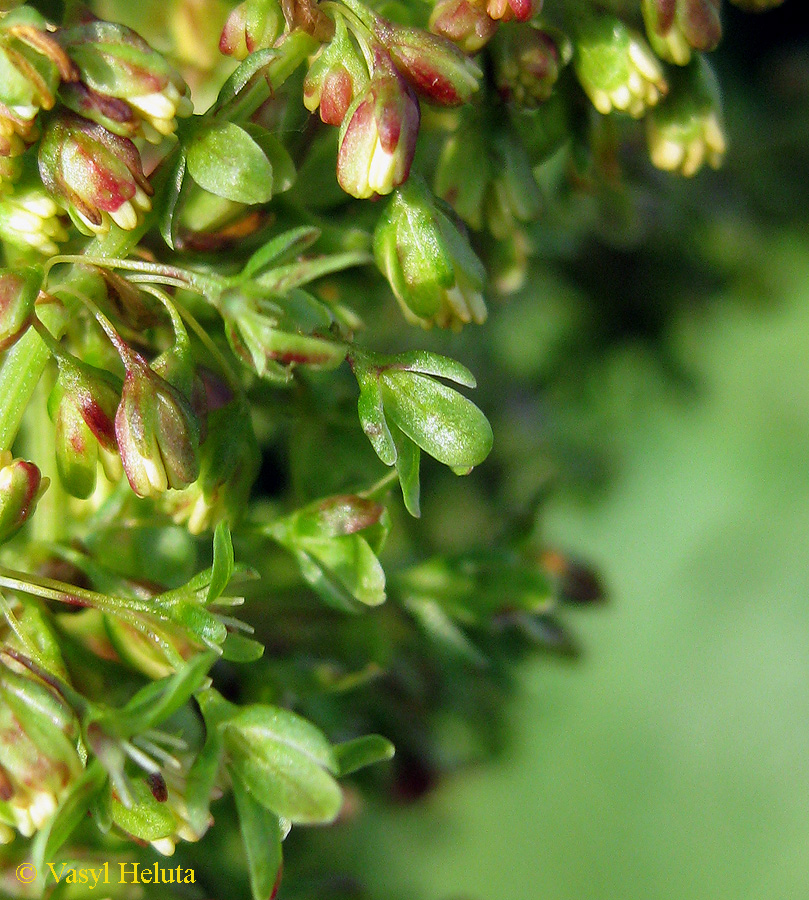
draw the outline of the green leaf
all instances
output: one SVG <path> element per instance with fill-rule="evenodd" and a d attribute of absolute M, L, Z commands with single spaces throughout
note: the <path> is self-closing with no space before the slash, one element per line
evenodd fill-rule
<path fill-rule="evenodd" d="M 260 642 L 236 633 L 229 633 L 222 647 L 223 654 L 222 658 L 227 661 L 242 663 L 248 663 L 253 662 L 261 658 L 264 652 L 264 647 Z"/>
<path fill-rule="evenodd" d="M 330 773 L 337 771 L 337 763 L 326 737 L 310 722 L 285 709 L 268 706 L 253 706 L 242 710 L 224 725 L 224 738 L 231 766 L 256 801 L 278 815 L 298 823 L 325 823 L 333 821 L 340 809 L 342 797 L 339 787 Z"/>
<path fill-rule="evenodd" d="M 359 534 L 338 536 L 327 540 L 298 540 L 296 551 L 303 576 L 317 590 L 326 595 L 326 599 L 334 598 L 341 602 L 340 592 L 345 591 L 354 600 L 369 606 L 380 605 L 385 599 L 385 576 L 383 568 L 367 541 Z M 334 592 L 335 588 L 334 581 L 337 585 L 338 596 Z"/>
<path fill-rule="evenodd" d="M 279 194 L 289 190 L 296 180 L 296 172 L 293 160 L 286 149 L 278 138 L 266 129 L 253 123 L 245 123 L 242 127 L 253 139 L 263 152 L 271 164 L 273 172 L 273 194 Z"/>
<path fill-rule="evenodd" d="M 232 123 L 216 123 L 195 135 L 187 151 L 187 162 L 188 172 L 203 189 L 223 198 L 248 204 L 264 203 L 271 199 L 273 192 L 273 168 L 265 153 L 244 129 Z"/>
<path fill-rule="evenodd" d="M 161 192 L 158 219 L 160 233 L 167 245 L 173 250 L 175 249 L 175 223 L 180 199 L 187 169 L 187 155 L 181 146 L 176 152 L 176 157 L 172 162 L 167 177 L 165 189 Z"/>
<path fill-rule="evenodd" d="M 360 394 L 358 402 L 358 413 L 362 428 L 382 462 L 389 466 L 396 462 L 397 449 L 385 416 L 382 391 L 379 381 L 375 374 L 362 366 L 359 361 L 355 359 L 353 368 L 360 388 Z"/>
<path fill-rule="evenodd" d="M 333 749 L 339 768 L 339 775 L 343 777 L 367 766 L 389 760 L 394 756 L 395 750 L 394 746 L 389 740 L 379 735 L 374 734 L 364 736 L 350 741 L 335 745 Z"/>
<path fill-rule="evenodd" d="M 253 253 L 242 270 L 241 276 L 246 279 L 251 279 L 262 270 L 287 258 L 302 253 L 318 240 L 321 232 L 317 227 L 303 226 L 285 232 L 272 238 Z"/>
<path fill-rule="evenodd" d="M 219 109 L 235 97 L 248 83 L 256 74 L 274 59 L 279 56 L 279 51 L 273 48 L 265 48 L 250 54 L 234 71 L 225 82 L 219 92 L 214 109 Z"/>
<path fill-rule="evenodd" d="M 365 265 L 373 260 L 372 255 L 364 250 L 351 250 L 346 252 L 320 256 L 291 263 L 271 270 L 258 278 L 255 282 L 269 292 L 282 294 L 327 275 L 350 268 Z"/>
<path fill-rule="evenodd" d="M 387 369 L 380 374 L 381 391 L 386 415 L 423 450 L 441 462 L 460 472 L 467 471 L 484 460 L 490 451 L 493 439 L 491 427 L 482 412 L 473 403 L 453 389 L 422 375 L 404 371 Z"/>
<path fill-rule="evenodd" d="M 405 370 L 445 378 L 467 387 L 472 388 L 476 387 L 476 381 L 474 375 L 463 365 L 454 359 L 426 351 L 417 350 L 400 353 L 393 357 L 386 358 L 392 368 Z"/>
<path fill-rule="evenodd" d="M 231 770 L 232 785 L 248 867 L 253 900 L 271 900 L 280 880 L 282 869 L 281 831 L 278 816 L 257 802 L 243 783 L 237 772 Z"/>
<path fill-rule="evenodd" d="M 141 840 L 150 842 L 174 835 L 176 828 L 176 821 L 169 805 L 158 801 L 153 795 L 145 779 L 133 780 L 131 787 L 134 803 L 128 808 L 113 796 L 111 805 L 113 822 L 126 832 Z"/>
<path fill-rule="evenodd" d="M 397 428 L 394 433 L 397 451 L 396 467 L 406 509 L 415 518 L 420 518 L 420 450 L 418 446 Z"/>
<path fill-rule="evenodd" d="M 232 578 L 235 566 L 234 554 L 230 532 L 226 523 L 220 522 L 216 527 L 213 542 L 213 562 L 211 570 L 210 582 L 204 603 L 209 604 L 218 598 L 223 592 Z"/>
<path fill-rule="evenodd" d="M 424 630 L 426 634 L 440 646 L 476 666 L 483 667 L 487 665 L 487 659 L 463 631 L 447 614 L 438 603 L 427 597 L 408 597 L 404 604 Z"/>
<path fill-rule="evenodd" d="M 207 732 L 205 743 L 188 771 L 184 793 L 184 798 L 187 810 L 189 824 L 196 833 L 202 834 L 209 824 L 211 795 L 215 787 L 224 750 L 224 742 L 220 729 L 206 720 Z"/>
<path fill-rule="evenodd" d="M 125 706 L 120 709 L 112 710 L 100 720 L 103 728 L 111 733 L 123 736 L 139 733 L 154 727 L 180 709 L 203 684 L 210 668 L 218 656 L 212 652 L 204 652 L 196 655 L 184 666 L 174 674 L 158 681 L 152 682 L 137 692 Z"/>

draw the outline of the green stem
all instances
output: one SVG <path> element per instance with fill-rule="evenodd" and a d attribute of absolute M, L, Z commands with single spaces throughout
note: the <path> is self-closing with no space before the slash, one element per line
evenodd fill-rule
<path fill-rule="evenodd" d="M 17 434 L 24 414 L 51 354 L 49 350 L 37 332 L 31 327 L 7 354 L 0 368 L 0 450 L 10 450 Z M 69 319 L 69 311 L 64 307 L 50 303 L 39 315 L 44 324 L 52 334 L 61 334 Z"/>

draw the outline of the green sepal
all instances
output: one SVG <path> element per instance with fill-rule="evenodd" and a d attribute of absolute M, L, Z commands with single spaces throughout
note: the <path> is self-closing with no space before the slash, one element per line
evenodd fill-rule
<path fill-rule="evenodd" d="M 196 833 L 203 833 L 209 824 L 211 796 L 216 785 L 224 752 L 224 742 L 221 730 L 206 719 L 206 740 L 190 768 L 186 778 L 184 797 L 189 824 Z"/>
<path fill-rule="evenodd" d="M 153 795 L 144 778 L 131 779 L 130 787 L 133 803 L 127 807 L 113 795 L 111 806 L 113 823 L 125 832 L 140 840 L 152 842 L 173 835 L 176 829 L 176 820 L 168 804 L 159 802 Z"/>

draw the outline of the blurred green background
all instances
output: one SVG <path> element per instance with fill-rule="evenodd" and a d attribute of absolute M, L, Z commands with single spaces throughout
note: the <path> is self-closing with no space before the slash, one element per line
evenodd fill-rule
<path fill-rule="evenodd" d="M 592 502 L 557 495 L 546 519 L 549 538 L 597 561 L 610 590 L 610 606 L 571 616 L 585 651 L 579 663 L 537 660 L 522 671 L 522 691 L 512 711 L 516 737 L 512 753 L 491 768 L 454 777 L 419 805 L 396 811 L 373 809 L 339 836 L 348 856 L 380 897 L 576 900 L 793 900 L 809 896 L 809 551 L 809 244 L 804 233 L 777 233 L 759 250 L 771 284 L 771 305 L 754 311 L 736 296 L 713 296 L 707 313 L 682 314 L 670 329 L 674 352 L 699 380 L 698 396 L 686 396 L 666 379 L 644 351 L 625 347 L 602 361 L 603 407 L 593 417 L 610 425 L 617 450 L 617 470 L 606 492 Z"/>

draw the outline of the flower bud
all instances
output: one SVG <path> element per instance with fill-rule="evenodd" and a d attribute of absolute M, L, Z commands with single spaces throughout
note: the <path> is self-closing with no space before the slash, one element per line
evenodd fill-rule
<path fill-rule="evenodd" d="M 244 513 L 251 488 L 258 473 L 261 457 L 248 409 L 237 401 L 210 413 L 209 434 L 200 451 L 200 474 L 197 480 L 184 490 L 167 496 L 166 505 L 175 522 L 179 524 L 185 522 L 190 532 L 194 535 L 213 528 L 222 519 L 233 525 Z"/>
<path fill-rule="evenodd" d="M 562 33 L 554 34 L 550 31 L 523 25 L 501 30 L 493 47 L 495 84 L 502 98 L 507 101 L 512 100 L 524 107 L 532 107 L 544 102 L 549 98 L 563 66 L 570 60 L 573 48 Z"/>
<path fill-rule="evenodd" d="M 498 25 L 479 4 L 469 0 L 440 0 L 434 7 L 429 22 L 430 31 L 450 40 L 466 54 L 476 54 L 491 38 L 497 30 Z"/>
<path fill-rule="evenodd" d="M 69 237 L 59 217 L 64 211 L 40 185 L 22 186 L 17 185 L 10 193 L 0 198 L 0 235 L 3 240 L 24 250 L 34 250 L 45 256 L 52 256 L 58 253 L 57 242 L 65 242 Z"/>
<path fill-rule="evenodd" d="M 95 488 L 100 447 L 109 452 L 117 451 L 114 420 L 120 396 L 120 389 L 116 380 L 105 372 L 63 357 L 59 362 L 59 376 L 49 399 L 48 409 L 55 426 L 55 442 L 57 469 L 62 483 L 69 493 L 80 498 L 88 498 Z"/>
<path fill-rule="evenodd" d="M 433 324 L 457 329 L 469 322 L 482 323 L 486 317 L 486 309 L 481 295 L 486 273 L 466 240 L 447 216 L 438 209 L 424 186 L 419 182 L 411 182 L 397 191 L 380 219 L 374 234 L 374 252 L 377 264 L 387 279 L 408 321 L 428 328 Z"/>
<path fill-rule="evenodd" d="M 342 17 L 336 17 L 334 37 L 320 52 L 310 66 L 303 85 L 304 104 L 311 113 L 319 107 L 321 120 L 330 125 L 340 125 L 355 98 L 367 88 L 369 77 L 367 66 L 361 52 L 349 34 Z"/>
<path fill-rule="evenodd" d="M 0 800 L 0 815 L 8 814 L 12 825 L 23 837 L 30 837 L 52 819 L 62 799 L 82 772 L 83 766 L 77 750 L 78 724 L 70 710 L 43 684 L 6 666 L 0 666 Z"/>
<path fill-rule="evenodd" d="M 603 15 L 588 20 L 581 27 L 575 43 L 574 65 L 578 79 L 598 111 L 606 116 L 614 109 L 627 113 L 635 118 L 640 118 L 648 107 L 654 106 L 668 90 L 660 64 L 643 39 L 613 16 Z"/>
<path fill-rule="evenodd" d="M 703 51 L 713 50 L 721 40 L 720 0 L 643 0 L 642 9 L 649 41 L 655 52 L 666 61 L 681 65 L 687 64 L 691 57 L 692 48 Z"/>
<path fill-rule="evenodd" d="M 182 78 L 166 60 L 135 32 L 123 25 L 95 20 L 65 30 L 60 36 L 61 43 L 78 69 L 81 81 L 62 90 L 62 100 L 68 107 L 122 137 L 131 138 L 140 134 L 154 144 L 176 131 L 176 116 L 190 116 L 192 107 L 188 89 Z"/>
<path fill-rule="evenodd" d="M 26 522 L 33 512 L 39 499 L 49 484 L 49 479 L 42 478 L 38 467 L 32 463 L 21 459 L 14 459 L 8 450 L 2 450 L 0 454 L 0 542 L 7 540 Z"/>
<path fill-rule="evenodd" d="M 509 21 L 513 18 L 520 22 L 526 22 L 536 13 L 540 12 L 542 5 L 542 0 L 519 0 L 486 0 L 486 10 L 489 16 L 495 20 Z"/>
<path fill-rule="evenodd" d="M 41 270 L 33 268 L 20 268 L 14 271 L 7 269 L 0 269 L 0 352 L 9 348 L 21 337 L 30 324 L 35 303 L 43 278 Z"/>
<path fill-rule="evenodd" d="M 76 226 L 85 233 L 107 233 L 112 222 L 125 230 L 133 230 L 138 224 L 143 212 L 151 208 L 150 195 L 154 192 L 144 174 L 138 150 L 130 140 L 113 134 L 101 126 L 69 113 L 50 120 L 39 148 L 39 169 L 42 180 L 47 189 L 64 203 Z"/>
<path fill-rule="evenodd" d="M 50 110 L 54 105 L 61 74 L 67 78 L 72 76 L 70 65 L 60 48 L 46 30 L 48 24 L 37 12 L 27 7 L 11 13 L 0 20 L 0 157 L 18 155 L 37 136 L 34 121 L 41 109 Z"/>
<path fill-rule="evenodd" d="M 219 41 L 219 49 L 224 54 L 242 60 L 255 51 L 271 47 L 284 32 L 285 21 L 279 0 L 246 0 L 233 9 L 226 22 Z"/>
<path fill-rule="evenodd" d="M 335 368 L 345 360 L 346 345 L 327 335 L 335 320 L 324 314 L 321 307 L 316 309 L 304 300 L 307 308 L 303 314 L 307 320 L 305 327 L 297 315 L 278 315 L 266 314 L 234 300 L 226 324 L 226 334 L 236 356 L 249 368 L 255 371 L 260 377 L 285 383 L 291 379 L 293 367 L 300 365 L 316 368 Z M 307 296 L 301 292 L 297 292 L 300 299 Z"/>
<path fill-rule="evenodd" d="M 179 391 L 153 371 L 139 355 L 131 351 L 126 360 L 126 371 L 121 400 L 115 418 L 115 432 L 124 469 L 133 491 L 140 497 L 158 496 L 169 488 L 180 489 L 195 481 L 199 473 L 198 449 L 199 445 L 199 425 L 189 403 Z"/>
<path fill-rule="evenodd" d="M 347 113 L 341 129 L 337 166 L 337 176 L 340 186 L 350 195 L 362 199 L 378 194 L 387 194 L 407 179 L 413 159 L 420 120 L 420 109 L 413 91 L 391 65 L 383 62 L 374 74 L 365 93 L 357 99 Z"/>
<path fill-rule="evenodd" d="M 661 105 L 652 111 L 647 121 L 647 136 L 653 165 L 667 171 L 676 171 L 687 177 L 693 176 L 706 161 L 712 168 L 719 168 L 726 149 L 726 139 L 722 127 L 718 85 L 706 61 L 699 57 L 673 78 L 671 93 Z"/>
<path fill-rule="evenodd" d="M 421 29 L 398 26 L 380 18 L 375 29 L 378 38 L 388 50 L 395 66 L 417 93 L 431 102 L 444 106 L 455 106 L 467 103 L 478 88 L 482 73 L 478 66 L 448 39 Z"/>

